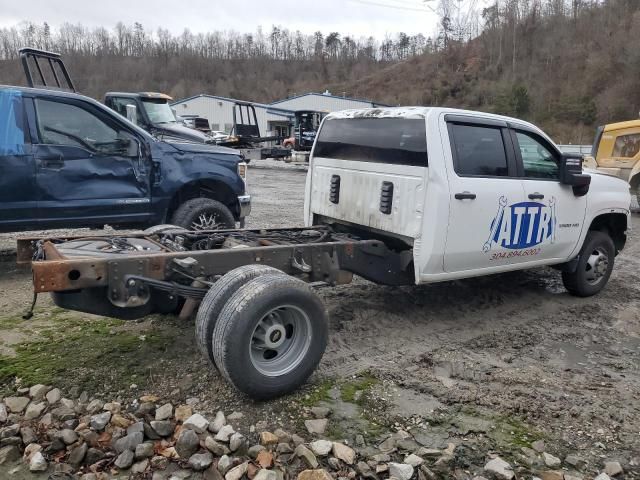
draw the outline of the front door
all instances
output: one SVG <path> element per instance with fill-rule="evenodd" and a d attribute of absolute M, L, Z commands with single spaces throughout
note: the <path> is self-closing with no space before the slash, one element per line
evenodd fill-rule
<path fill-rule="evenodd" d="M 515 129 L 512 134 L 522 174 L 524 188 L 527 199 L 527 214 L 532 216 L 531 230 L 539 242 L 536 247 L 540 249 L 540 257 L 546 259 L 568 259 L 578 243 L 583 226 L 586 210 L 586 196 L 575 196 L 571 186 L 561 184 L 559 180 L 560 153 L 543 138 L 534 132 Z"/>
<path fill-rule="evenodd" d="M 35 147 L 36 171 L 36 181 L 39 191 L 39 207 L 43 221 L 50 225 L 102 225 L 106 223 L 138 223 L 146 221 L 150 215 L 149 167 L 142 155 L 139 140 L 129 131 L 104 112 L 87 102 L 50 97 L 35 99 L 36 130 L 39 138 Z"/>
<path fill-rule="evenodd" d="M 514 152 L 506 123 L 477 121 L 473 118 L 456 117 L 455 121 L 448 121 L 447 127 L 452 156 L 447 173 L 450 196 L 449 220 L 444 259 L 444 270 L 449 273 L 464 272 L 523 262 L 530 258 L 527 244 L 523 185 L 517 174 Z M 445 131 L 444 139 L 448 138 Z"/>

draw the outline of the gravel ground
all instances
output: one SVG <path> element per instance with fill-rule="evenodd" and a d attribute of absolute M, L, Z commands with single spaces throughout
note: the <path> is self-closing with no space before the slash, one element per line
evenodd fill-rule
<path fill-rule="evenodd" d="M 319 289 L 330 313 L 330 340 L 326 354 L 310 385 L 292 397 L 267 403 L 255 403 L 238 396 L 194 351 L 192 325 L 169 319 L 154 318 L 117 328 L 148 332 L 156 328 L 169 328 L 172 340 L 148 366 L 149 379 L 127 390 L 99 366 L 86 366 L 96 380 L 93 389 L 123 398 L 144 392 L 201 398 L 202 410 L 213 412 L 218 408 L 243 411 L 247 425 L 259 420 L 296 428 L 306 405 L 329 403 L 342 420 L 338 434 L 344 437 L 367 430 L 374 435 L 379 427 L 413 429 L 431 437 L 434 443 L 472 441 L 512 451 L 538 438 L 544 439 L 557 456 L 579 452 L 595 474 L 606 459 L 618 459 L 628 470 L 626 478 L 636 478 L 640 454 L 640 265 L 639 218 L 634 214 L 627 247 L 619 257 L 608 287 L 599 295 L 585 300 L 569 296 L 562 286 L 559 273 L 547 268 L 427 286 L 397 288 L 378 286 L 359 279 L 347 286 Z M 250 169 L 249 188 L 253 196 L 253 212 L 247 227 L 300 226 L 306 168 L 265 162 Z M 0 263 L 0 310 L 14 315 L 29 303 L 30 273 L 17 268 L 9 261 Z M 13 347 L 29 339 L 23 328 L 4 328 L 0 353 L 10 354 Z M 56 310 L 46 298 L 40 302 L 31 333 L 47 327 Z M 79 382 L 83 372 L 77 369 L 62 380 L 61 389 Z M 10 249 L 15 236 L 1 235 L 0 248 Z"/>

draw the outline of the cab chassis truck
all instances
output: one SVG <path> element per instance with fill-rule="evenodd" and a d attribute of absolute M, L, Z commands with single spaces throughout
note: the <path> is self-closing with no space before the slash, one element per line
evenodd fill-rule
<path fill-rule="evenodd" d="M 196 341 L 201 352 L 236 388 L 254 398 L 268 399 L 293 391 L 305 382 L 319 363 L 328 340 L 327 312 L 312 288 L 318 283 L 333 285 L 351 282 L 353 274 L 383 285 L 411 285 L 471 277 L 550 265 L 561 271 L 565 288 L 576 296 L 595 295 L 607 284 L 617 253 L 624 247 L 630 207 L 629 189 L 622 180 L 582 170 L 582 157 L 561 154 L 551 140 L 535 126 L 519 120 L 465 110 L 408 108 L 356 110 L 329 114 L 323 121 L 311 155 L 305 198 L 305 227 L 249 230 L 190 231 L 171 226 L 156 226 L 142 233 L 81 238 L 30 238 L 18 240 L 18 261 L 31 263 L 35 293 L 50 292 L 59 307 L 132 320 L 154 312 L 181 311 L 186 316 L 199 305 L 196 317 Z"/>

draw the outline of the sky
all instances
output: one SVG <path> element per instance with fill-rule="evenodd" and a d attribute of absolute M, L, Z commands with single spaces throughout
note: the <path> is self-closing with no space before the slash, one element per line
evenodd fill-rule
<path fill-rule="evenodd" d="M 410 34 L 422 33 L 427 37 L 435 32 L 438 18 L 434 10 L 437 0 L 219 0 L 111 0 L 107 1 L 75 0 L 0 0 L 0 27 L 13 26 L 25 20 L 37 23 L 47 22 L 54 27 L 66 22 L 111 28 L 120 20 L 129 25 L 139 21 L 146 29 L 155 31 L 159 27 L 167 28 L 172 32 L 178 34 L 188 27 L 193 33 L 231 30 L 242 33 L 255 31 L 259 25 L 267 31 L 274 25 L 279 25 L 292 31 L 299 30 L 305 33 L 336 31 L 348 35 L 382 38 L 387 34 L 394 35 L 401 31 Z"/>

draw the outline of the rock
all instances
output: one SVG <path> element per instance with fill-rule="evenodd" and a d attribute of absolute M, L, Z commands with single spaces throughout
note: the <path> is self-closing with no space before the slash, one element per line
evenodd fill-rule
<path fill-rule="evenodd" d="M 89 448 L 87 451 L 85 458 L 85 463 L 88 465 L 92 465 L 98 462 L 104 458 L 105 458 L 105 453 L 102 451 L 96 448 Z"/>
<path fill-rule="evenodd" d="M 74 409 L 65 406 L 61 406 L 56 408 L 51 411 L 53 418 L 63 422 L 69 420 L 76 418 L 76 413 Z"/>
<path fill-rule="evenodd" d="M 88 403 L 88 404 L 85 409 L 88 414 L 97 414 L 97 413 L 102 411 L 105 403 L 98 399 L 95 399 Z"/>
<path fill-rule="evenodd" d="M 386 454 L 376 454 L 371 457 L 375 463 L 383 463 L 392 461 L 390 455 Z"/>
<path fill-rule="evenodd" d="M 356 457 L 356 452 L 351 448 L 341 443 L 335 442 L 333 444 L 333 455 L 340 460 L 349 465 L 354 465 Z"/>
<path fill-rule="evenodd" d="M 417 456 L 430 458 L 434 458 L 439 457 L 442 453 L 442 451 L 438 449 L 428 448 L 424 447 L 420 447 L 419 449 L 414 452 Z"/>
<path fill-rule="evenodd" d="M 176 407 L 174 415 L 175 420 L 179 422 L 183 422 L 192 416 L 193 412 L 191 407 L 188 405 L 181 405 L 177 407 Z"/>
<path fill-rule="evenodd" d="M 37 418 L 44 412 L 48 405 L 44 402 L 38 403 L 32 403 L 27 406 L 24 416 L 24 420 L 32 420 Z"/>
<path fill-rule="evenodd" d="M 230 421 L 234 421 L 242 419 L 244 416 L 244 414 L 240 412 L 233 412 L 226 418 Z"/>
<path fill-rule="evenodd" d="M 321 456 L 325 456 L 329 454 L 333 447 L 333 442 L 326 440 L 319 440 L 312 442 L 309 446 L 312 452 L 316 455 Z"/>
<path fill-rule="evenodd" d="M 256 459 L 260 452 L 266 450 L 264 446 L 260 445 L 254 445 L 248 449 L 248 454 L 250 458 L 255 459 Z"/>
<path fill-rule="evenodd" d="M 326 470 L 322 469 L 315 470 L 304 470 L 298 475 L 297 480 L 333 480 L 333 478 Z"/>
<path fill-rule="evenodd" d="M 20 429 L 20 425 L 16 423 L 16 424 L 11 425 L 4 428 L 0 429 L 0 439 L 3 439 L 11 437 L 15 437 L 19 435 Z"/>
<path fill-rule="evenodd" d="M 89 400 L 89 396 L 88 392 L 84 391 L 78 396 L 78 403 L 83 404 L 87 404 Z"/>
<path fill-rule="evenodd" d="M 214 454 L 218 456 L 226 455 L 230 453 L 230 449 L 225 445 L 214 440 L 214 438 L 208 435 L 205 440 L 205 447 Z"/>
<path fill-rule="evenodd" d="M 149 442 L 145 442 L 140 444 L 136 446 L 135 451 L 135 458 L 138 460 L 146 458 L 151 458 L 154 454 L 154 444 Z"/>
<path fill-rule="evenodd" d="M 396 447 L 396 439 L 392 436 L 391 436 L 378 445 L 378 448 L 381 452 L 386 453 L 390 453 L 394 451 Z"/>
<path fill-rule="evenodd" d="M 30 399 L 27 397 L 4 397 L 4 402 L 9 412 L 14 413 L 22 413 L 30 402 Z"/>
<path fill-rule="evenodd" d="M 232 426 L 228 425 L 224 425 L 218 432 L 214 438 L 217 441 L 221 441 L 227 443 L 228 443 L 231 436 L 235 432 Z"/>
<path fill-rule="evenodd" d="M 305 440 L 301 437 L 295 434 L 294 433 L 291 437 L 291 440 L 295 446 L 306 443 L 305 442 Z"/>
<path fill-rule="evenodd" d="M 2 465 L 19 460 L 21 458 L 19 448 L 13 445 L 10 445 L 0 448 L 0 465 Z"/>
<path fill-rule="evenodd" d="M 600 473 L 596 478 L 595 476 L 594 480 L 611 480 L 611 477 L 607 474 L 603 472 L 604 473 Z"/>
<path fill-rule="evenodd" d="M 173 433 L 174 429 L 173 425 L 170 421 L 166 420 L 164 421 L 151 421 L 150 424 L 151 427 L 159 436 L 164 437 L 170 436 Z"/>
<path fill-rule="evenodd" d="M 235 432 L 230 438 L 229 445 L 230 451 L 235 452 L 241 449 L 245 444 L 245 438 L 242 434 Z"/>
<path fill-rule="evenodd" d="M 279 442 L 278 437 L 272 433 L 267 431 L 265 431 L 260 433 L 260 444 L 264 446 L 275 445 Z"/>
<path fill-rule="evenodd" d="M 193 430 L 197 433 L 204 433 L 207 429 L 209 425 L 208 420 L 199 414 L 194 414 L 186 420 L 183 424 L 184 428 Z"/>
<path fill-rule="evenodd" d="M 229 471 L 225 476 L 225 480 L 239 480 L 244 476 L 247 471 L 248 467 L 248 462 L 239 465 Z"/>
<path fill-rule="evenodd" d="M 7 420 L 8 416 L 8 412 L 6 406 L 3 404 L 5 403 L 0 403 L 0 423 L 5 423 Z"/>
<path fill-rule="evenodd" d="M 36 443 L 38 439 L 36 434 L 34 430 L 30 427 L 22 427 L 20 430 L 20 434 L 23 444 L 26 445 L 33 443 Z"/>
<path fill-rule="evenodd" d="M 533 442 L 532 442 L 531 446 L 535 451 L 539 453 L 543 453 L 545 450 L 545 444 L 543 440 L 538 440 Z"/>
<path fill-rule="evenodd" d="M 90 420 L 90 426 L 95 430 L 100 431 L 104 430 L 104 429 L 109 422 L 112 416 L 111 412 L 107 411 L 107 412 L 92 416 Z"/>
<path fill-rule="evenodd" d="M 224 414 L 222 411 L 218 411 L 214 420 L 210 423 L 209 427 L 209 431 L 213 433 L 218 433 L 222 427 L 226 425 L 226 419 Z"/>
<path fill-rule="evenodd" d="M 276 447 L 276 452 L 280 454 L 289 454 L 294 452 L 293 448 L 287 443 L 281 442 L 283 443 L 279 443 Z"/>
<path fill-rule="evenodd" d="M 41 452 L 36 452 L 31 458 L 29 462 L 29 470 L 32 472 L 45 472 L 48 468 L 48 464 L 46 460 Z"/>
<path fill-rule="evenodd" d="M 219 472 L 223 475 L 231 468 L 232 464 L 232 460 L 227 455 L 223 455 L 218 461 L 218 463 L 217 467 Z"/>
<path fill-rule="evenodd" d="M 542 453 L 543 460 L 546 466 L 550 468 L 557 468 L 561 466 L 561 461 L 559 458 L 552 455 L 546 452 Z"/>
<path fill-rule="evenodd" d="M 81 464 L 85 458 L 88 448 L 87 444 L 84 443 L 71 450 L 71 451 L 67 460 L 68 463 L 77 468 Z"/>
<path fill-rule="evenodd" d="M 586 462 L 583 458 L 579 456 L 574 454 L 571 454 L 566 456 L 565 461 L 566 464 L 578 470 L 582 469 L 586 464 Z"/>
<path fill-rule="evenodd" d="M 316 419 L 322 419 L 326 418 L 330 415 L 331 411 L 331 409 L 326 407 L 312 407 L 311 410 L 312 413 Z"/>
<path fill-rule="evenodd" d="M 539 473 L 540 476 L 542 480 L 564 480 L 564 472 L 559 470 L 547 470 L 549 471 L 544 471 Z"/>
<path fill-rule="evenodd" d="M 141 474 L 146 471 L 149 465 L 149 461 L 148 459 L 145 459 L 133 464 L 131 468 L 131 475 L 134 475 Z"/>
<path fill-rule="evenodd" d="M 76 405 L 74 401 L 66 398 L 62 398 L 60 401 L 61 405 L 66 408 L 71 409 L 75 409 Z"/>
<path fill-rule="evenodd" d="M 313 452 L 303 445 L 298 445 L 295 450 L 294 453 L 295 456 L 303 459 L 307 465 L 313 469 L 317 468 L 319 464 L 317 459 Z"/>
<path fill-rule="evenodd" d="M 57 433 L 57 437 L 61 439 L 66 445 L 70 445 L 74 443 L 78 440 L 78 434 L 74 431 L 69 429 L 66 429 L 62 430 Z"/>
<path fill-rule="evenodd" d="M 185 429 L 181 431 L 181 432 L 176 443 L 175 448 L 180 458 L 187 459 L 193 455 L 198 450 L 199 446 L 199 439 L 197 435 L 194 430 L 189 429 Z"/>
<path fill-rule="evenodd" d="M 63 427 L 64 429 L 68 429 L 75 430 L 79 425 L 79 420 L 75 418 L 74 419 L 68 420 L 64 422 L 63 423 Z"/>
<path fill-rule="evenodd" d="M 199 454 L 194 454 L 189 458 L 188 463 L 191 468 L 196 471 L 202 471 L 208 468 L 213 462 L 213 455 L 209 452 Z"/>
<path fill-rule="evenodd" d="M 127 450 L 135 451 L 138 445 L 144 441 L 144 436 L 142 432 L 133 432 L 135 433 L 128 434 L 121 438 L 117 440 L 113 444 L 113 448 L 117 453 L 121 453 Z"/>
<path fill-rule="evenodd" d="M 608 461 L 610 462 L 605 462 L 604 469 L 604 473 L 612 477 L 619 475 L 623 473 L 623 469 L 620 463 L 616 461 Z"/>
<path fill-rule="evenodd" d="M 110 423 L 115 426 L 120 428 L 127 429 L 132 425 L 132 421 L 126 418 L 119 414 L 113 414 Z M 140 424 L 140 428 L 142 429 L 142 425 L 141 422 L 136 422 L 136 424 Z"/>
<path fill-rule="evenodd" d="M 273 454 L 267 450 L 263 450 L 258 453 L 256 458 L 256 462 L 264 469 L 272 467 L 274 462 Z"/>
<path fill-rule="evenodd" d="M 111 412 L 113 414 L 117 414 L 121 412 L 121 404 L 118 402 L 108 402 L 103 406 L 103 410 Z"/>
<path fill-rule="evenodd" d="M 151 402 L 143 402 L 141 403 L 140 403 L 135 413 L 135 416 L 140 417 L 138 418 L 143 417 L 147 415 L 151 415 L 155 410 L 155 404 Z"/>
<path fill-rule="evenodd" d="M 47 402 L 51 405 L 55 404 L 60 401 L 61 397 L 61 391 L 57 388 L 55 388 L 46 393 L 46 398 Z"/>
<path fill-rule="evenodd" d="M 254 480 L 278 480 L 278 476 L 276 472 L 271 470 L 262 469 L 257 472 L 257 473 L 253 479 Z"/>
<path fill-rule="evenodd" d="M 287 443 L 291 442 L 292 438 L 290 434 L 282 429 L 278 428 L 273 432 L 276 437 L 278 438 L 278 442 L 281 443 Z"/>
<path fill-rule="evenodd" d="M 114 466 L 120 469 L 127 469 L 131 467 L 134 461 L 134 453 L 130 450 L 125 450 L 115 459 Z"/>
<path fill-rule="evenodd" d="M 337 471 L 341 470 L 342 466 L 340 461 L 337 459 L 333 457 L 331 457 L 328 459 L 328 463 L 331 468 L 335 471 Z"/>
<path fill-rule="evenodd" d="M 53 417 L 51 413 L 47 413 L 40 419 L 39 424 L 46 427 L 52 425 L 53 421 Z"/>
<path fill-rule="evenodd" d="M 326 429 L 328 421 L 327 419 L 316 419 L 312 420 L 305 420 L 304 423 L 306 428 L 309 433 L 314 434 L 318 434 L 320 435 L 324 433 Z"/>
<path fill-rule="evenodd" d="M 23 460 L 30 461 L 31 457 L 37 452 L 43 451 L 42 450 L 42 446 L 38 444 L 34 443 L 30 443 L 32 444 L 27 445 L 23 454 Z"/>
<path fill-rule="evenodd" d="M 564 476 L 563 480 L 583 480 L 583 477 L 578 476 L 565 473 Z"/>
<path fill-rule="evenodd" d="M 0 447 L 8 446 L 11 445 L 20 447 L 23 443 L 21 438 L 16 436 L 17 437 L 7 437 L 1 440 L 0 441 Z"/>
<path fill-rule="evenodd" d="M 389 464 L 389 473 L 391 477 L 394 477 L 400 480 L 410 480 L 413 475 L 414 471 L 414 467 L 408 464 L 392 463 Z"/>
<path fill-rule="evenodd" d="M 166 468 L 168 466 L 169 462 L 168 458 L 159 455 L 157 456 L 152 457 L 150 463 L 152 468 L 162 470 Z"/>
<path fill-rule="evenodd" d="M 411 454 L 404 459 L 404 463 L 408 464 L 415 468 L 424 463 L 424 459 L 414 454 Z"/>
<path fill-rule="evenodd" d="M 172 417 L 173 413 L 173 406 L 171 403 L 167 403 L 156 409 L 155 416 L 155 420 L 158 421 L 166 420 Z"/>
<path fill-rule="evenodd" d="M 36 401 L 40 401 L 44 399 L 46 394 L 46 393 L 52 388 L 47 386 L 40 384 L 32 386 L 29 390 L 29 395 L 32 399 Z"/>
<path fill-rule="evenodd" d="M 514 478 L 514 472 L 510 464 L 503 460 L 499 457 L 496 457 L 488 462 L 484 467 L 484 470 L 492 474 L 497 478 L 503 480 L 510 480 Z"/>
<path fill-rule="evenodd" d="M 49 454 L 57 452 L 66 449 L 66 446 L 62 440 L 56 437 L 54 437 L 49 446 L 46 448 L 45 452 Z"/>

